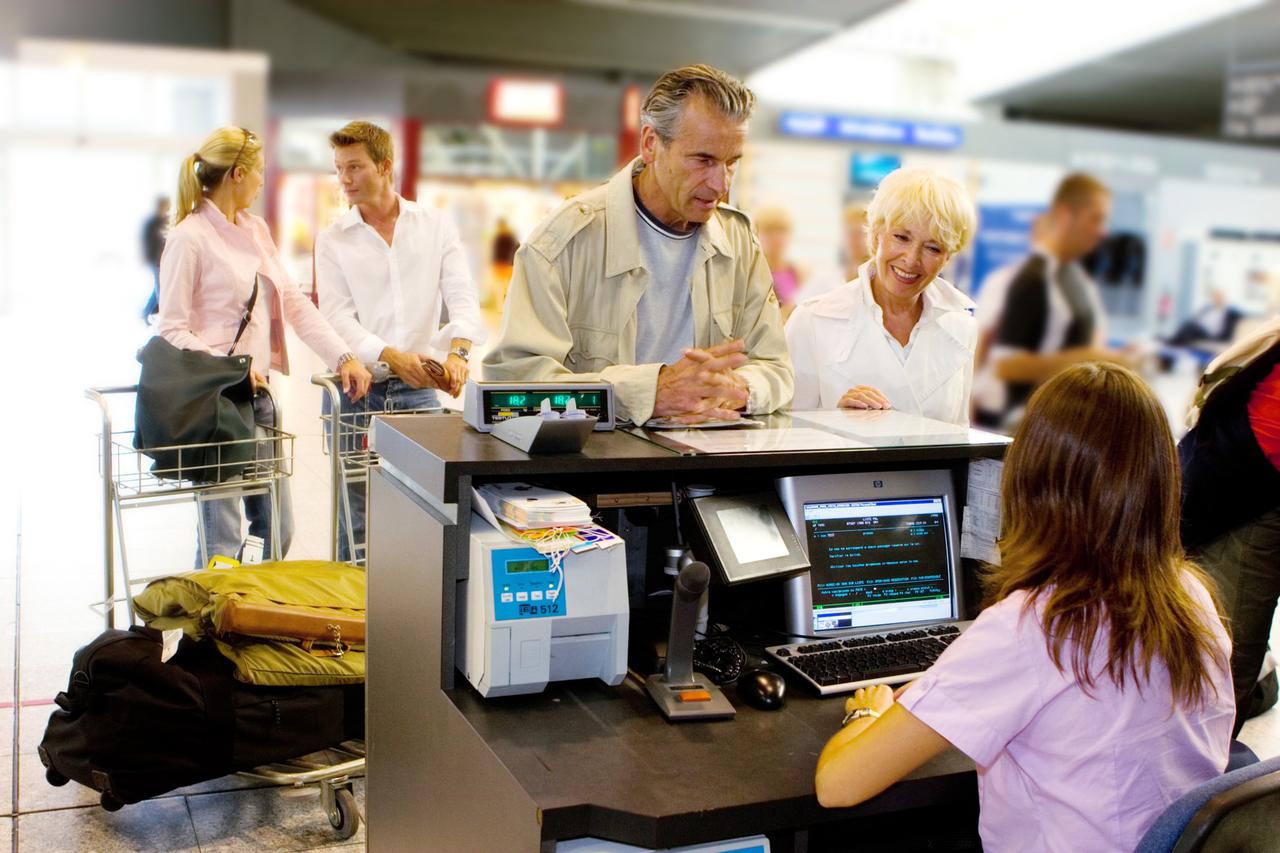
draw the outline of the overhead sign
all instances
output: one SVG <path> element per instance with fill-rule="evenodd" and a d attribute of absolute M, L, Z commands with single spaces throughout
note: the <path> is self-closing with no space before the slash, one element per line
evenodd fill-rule
<path fill-rule="evenodd" d="M 958 148 L 963 142 L 963 131 L 961 126 L 935 123 L 804 112 L 785 112 L 780 117 L 779 128 L 782 135 L 802 137 L 945 149 Z"/>
<path fill-rule="evenodd" d="M 1225 85 L 1222 131 L 1224 136 L 1249 139 L 1280 138 L 1280 64 L 1267 63 L 1228 69 Z"/>
<path fill-rule="evenodd" d="M 535 127 L 557 127 L 563 122 L 564 90 L 563 85 L 557 81 L 520 78 L 494 78 L 489 85 L 489 118 L 496 123 L 520 125 Z"/>
<path fill-rule="evenodd" d="M 988 205 L 978 207 L 978 228 L 973 243 L 973 274 L 970 296 L 976 297 L 989 274 L 997 268 L 1026 258 L 1031 253 L 1031 229 L 1036 216 L 1043 212 L 1045 206 L 1034 204 L 1010 204 Z"/>

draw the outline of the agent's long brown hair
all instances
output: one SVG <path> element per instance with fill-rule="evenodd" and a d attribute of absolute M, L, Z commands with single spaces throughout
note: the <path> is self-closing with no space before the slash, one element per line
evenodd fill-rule
<path fill-rule="evenodd" d="M 1102 672 L 1090 670 L 1089 659 L 1107 628 L 1106 676 L 1120 688 L 1130 676 L 1138 686 L 1148 680 L 1153 661 L 1162 661 L 1168 670 L 1174 697 L 1196 706 L 1216 689 L 1205 666 L 1206 657 L 1224 661 L 1205 616 L 1184 585 L 1185 573 L 1199 579 L 1212 594 L 1212 583 L 1185 557 L 1179 535 L 1180 473 L 1175 447 L 1165 414 L 1149 387 L 1136 374 L 1117 365 L 1078 364 L 1045 383 L 1032 397 L 1006 458 L 1003 477 L 1001 564 L 983 579 L 989 599 L 997 601 L 1020 589 L 1029 591 L 1028 607 L 1043 599 L 1043 623 L 1050 655 L 1060 671 L 1065 671 L 1065 646 L 1071 641 L 1069 666 L 1087 692 Z"/>

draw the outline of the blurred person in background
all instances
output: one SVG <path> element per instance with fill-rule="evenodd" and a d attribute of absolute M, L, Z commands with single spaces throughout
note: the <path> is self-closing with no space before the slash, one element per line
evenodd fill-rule
<path fill-rule="evenodd" d="M 1187 559 L 1178 541 L 1178 466 L 1167 415 L 1141 377 L 1112 364 L 1081 364 L 1063 371 L 1036 391 L 1005 459 L 1002 487 L 1001 563 L 982 578 L 989 605 L 922 676 L 895 693 L 885 684 L 857 690 L 846 702 L 845 726 L 825 745 L 818 760 L 814 789 L 822 806 L 845 807 L 867 800 L 950 746 L 963 752 L 977 764 L 982 849 L 986 851 L 1131 851 L 1171 801 L 1223 772 L 1228 760 L 1233 703 L 1225 687 L 1231 645 L 1206 576 Z"/>
<path fill-rule="evenodd" d="M 491 246 L 490 290 L 486 300 L 486 305 L 492 306 L 496 300 L 496 306 L 500 309 L 505 300 L 513 269 L 515 254 L 521 244 L 505 218 L 499 217 L 496 223 L 494 235 Z"/>
<path fill-rule="evenodd" d="M 793 409 L 845 408 L 893 409 L 958 424 L 968 425 L 977 328 L 970 299 L 938 275 L 951 257 L 965 246 L 976 229 L 976 213 L 961 184 L 926 168 L 898 169 L 882 180 L 868 209 L 871 259 L 862 265 L 855 280 L 796 308 L 785 331 L 796 376 Z"/>
<path fill-rule="evenodd" d="M 1222 353 L 1206 370 L 1187 420 L 1191 429 L 1178 444 L 1183 468 L 1182 543 L 1220 586 L 1225 616 L 1233 628 L 1232 675 L 1236 706 L 1233 734 L 1238 734 L 1245 721 L 1277 703 L 1277 675 L 1268 654 L 1268 642 L 1280 592 L 1280 319 L 1272 319 Z"/>
<path fill-rule="evenodd" d="M 840 262 L 838 267 L 817 272 L 804 283 L 797 294 L 795 304 L 820 296 L 858 277 L 858 270 L 870 256 L 869 242 L 867 232 L 867 206 L 860 201 L 847 204 L 842 212 Z"/>
<path fill-rule="evenodd" d="M 316 288 L 322 313 L 362 363 L 385 362 L 395 375 L 373 385 L 363 401 L 343 401 L 343 411 L 349 414 L 439 407 L 438 388 L 458 398 L 466 381 L 472 346 L 487 337 L 480 311 L 477 286 L 468 268 L 458 231 L 445 214 L 401 197 L 393 188 L 393 142 L 387 130 L 365 121 L 354 121 L 330 135 L 338 181 L 351 208 L 316 238 Z M 351 560 L 351 541 L 364 542 L 364 483 L 349 488 L 353 533 L 349 537 L 344 513 L 339 540 L 339 560 Z M 446 376 L 437 380 L 423 368 L 423 359 L 435 359 L 443 365 Z M 450 323 L 440 328 L 441 311 L 446 304 Z"/>
<path fill-rule="evenodd" d="M 1209 302 L 1183 323 L 1179 327 L 1165 342 L 1172 346 L 1187 347 L 1203 342 L 1222 343 L 1232 340 L 1237 325 L 1243 315 L 1240 310 L 1228 304 L 1225 293 L 1220 288 L 1212 288 L 1209 292 Z"/>
<path fill-rule="evenodd" d="M 149 323 L 159 309 L 159 269 L 169 223 L 171 202 L 167 196 L 157 197 L 155 211 L 144 223 L 142 231 L 143 256 L 153 275 L 153 290 L 142 312 L 142 318 Z"/>
<path fill-rule="evenodd" d="M 1013 425 L 1034 388 L 1066 367 L 1082 361 L 1111 361 L 1127 365 L 1130 354 L 1106 348 L 1106 318 L 1097 288 L 1078 261 L 1096 247 L 1105 235 L 1111 206 L 1110 190 L 1095 177 L 1080 172 L 1065 176 L 1055 191 L 1036 250 L 1009 283 L 998 327 L 992 340 L 990 355 L 994 376 L 1006 384 L 1005 407 L 999 412 L 979 411 L 980 425 L 1008 429 Z"/>
<path fill-rule="evenodd" d="M 517 253 L 499 339 L 484 360 L 487 379 L 548 381 L 578 375 L 613 383 L 619 417 L 639 424 L 661 416 L 688 422 L 738 418 L 743 413 L 770 412 L 791 400 L 793 379 L 768 265 L 746 215 L 723 204 L 742 153 L 755 97 L 741 82 L 712 67 L 695 64 L 662 75 L 647 95 L 641 110 L 641 154 L 603 186 L 569 200 L 535 229 Z"/>
<path fill-rule="evenodd" d="M 789 213 L 781 206 L 765 206 L 758 210 L 753 217 L 759 241 L 770 271 L 775 292 L 785 318 L 796 303 L 796 297 L 808 275 L 807 270 L 787 258 L 793 232 L 793 224 Z"/>
<path fill-rule="evenodd" d="M 251 298 L 255 298 L 249 321 L 232 354 L 248 354 L 252 360 L 250 378 L 255 391 L 253 407 L 255 420 L 260 426 L 273 426 L 275 413 L 266 390 L 268 370 L 289 371 L 284 330 L 285 321 L 341 378 L 343 389 L 355 401 L 368 392 L 371 376 L 290 277 L 264 220 L 247 211 L 263 186 L 264 155 L 259 137 L 240 127 L 224 127 L 211 134 L 197 151 L 184 159 L 179 173 L 176 217 L 161 259 L 159 334 L 176 348 L 227 356 Z M 235 497 L 200 502 L 209 555 L 237 556 L 241 545 L 241 514 Z M 243 497 L 250 534 L 263 538 L 265 553 L 271 553 L 271 500 L 266 494 Z M 283 479 L 279 489 L 281 555 L 287 554 L 294 528 L 288 479 Z"/>
<path fill-rule="evenodd" d="M 991 425 L 999 422 L 1006 405 L 1006 384 L 996 376 L 990 355 L 991 347 L 999 328 L 1010 286 L 1025 264 L 1037 253 L 1045 251 L 1041 246 L 1048 222 L 1047 213 L 1041 213 L 1033 218 L 1029 234 L 1030 254 L 994 269 L 983 278 L 977 293 L 975 315 L 979 330 L 973 397 L 975 420 L 981 424 Z"/>

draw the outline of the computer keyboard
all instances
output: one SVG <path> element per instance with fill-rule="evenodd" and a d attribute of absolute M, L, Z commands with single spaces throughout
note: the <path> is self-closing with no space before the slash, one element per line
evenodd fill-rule
<path fill-rule="evenodd" d="M 968 622 L 879 634 L 854 636 L 836 639 L 782 645 L 766 648 L 767 654 L 788 667 L 823 695 L 840 694 L 867 685 L 906 681 L 923 673 L 960 634 Z"/>

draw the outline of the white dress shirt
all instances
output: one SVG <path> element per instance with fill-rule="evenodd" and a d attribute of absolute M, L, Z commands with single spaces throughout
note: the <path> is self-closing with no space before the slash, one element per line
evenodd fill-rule
<path fill-rule="evenodd" d="M 936 279 L 922 292 L 923 308 L 905 347 L 884 328 L 883 312 L 872 296 L 869 274 L 874 262 L 870 260 L 859 269 L 859 278 L 797 307 L 789 319 L 785 332 L 795 372 L 795 394 L 792 406 L 794 410 L 835 408 L 843 394 L 854 385 L 870 385 L 881 391 L 899 411 L 963 425 L 969 424 L 969 405 L 977 331 L 972 301 L 943 279 Z"/>
<path fill-rule="evenodd" d="M 469 271 L 457 229 L 444 214 L 398 196 L 399 210 L 390 246 L 363 218 L 355 205 L 316 238 L 316 285 L 321 311 L 362 362 L 376 361 L 385 347 L 443 358 L 453 338 L 463 338 L 479 345 L 487 336 L 480 313 L 476 284 Z M 448 305 L 449 323 L 440 329 L 441 303 Z"/>

